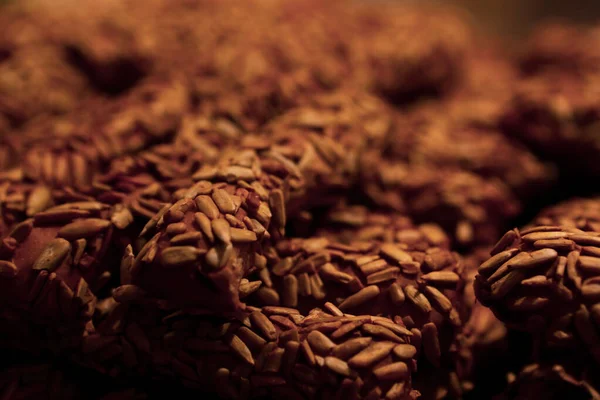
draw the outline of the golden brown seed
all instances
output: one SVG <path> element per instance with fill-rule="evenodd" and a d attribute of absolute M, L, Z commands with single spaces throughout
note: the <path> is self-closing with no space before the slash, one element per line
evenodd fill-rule
<path fill-rule="evenodd" d="M 390 364 L 374 369 L 373 374 L 380 380 L 399 380 L 407 378 L 409 374 L 408 367 L 406 363 L 402 362 L 398 362 Z"/>
<path fill-rule="evenodd" d="M 442 292 L 435 288 L 427 285 L 424 289 L 424 293 L 430 301 L 434 308 L 439 312 L 444 315 L 449 313 L 452 309 L 452 303 Z"/>
<path fill-rule="evenodd" d="M 423 294 L 419 292 L 417 288 L 413 286 L 407 286 L 403 289 L 407 299 L 412 303 L 420 310 L 425 313 L 430 313 L 432 309 L 431 305 L 429 301 Z"/>
<path fill-rule="evenodd" d="M 233 245 L 231 244 L 222 246 L 218 245 L 211 248 L 208 251 L 205 258 L 207 267 L 211 269 L 216 270 L 222 268 L 227 265 L 233 254 Z"/>
<path fill-rule="evenodd" d="M 237 208 L 231 195 L 226 191 L 222 189 L 215 189 L 212 194 L 212 199 L 220 211 L 224 214 L 233 214 L 236 212 Z"/>
<path fill-rule="evenodd" d="M 492 257 L 482 263 L 478 270 L 479 273 L 484 276 L 488 276 L 495 272 L 498 268 L 512 258 L 520 250 L 516 249 L 511 249 L 496 254 Z"/>
<path fill-rule="evenodd" d="M 163 250 L 160 255 L 161 264 L 165 267 L 170 268 L 177 268 L 187 266 L 193 264 L 198 261 L 201 251 L 195 247 L 191 246 L 172 246 L 174 247 L 169 247 Z"/>
<path fill-rule="evenodd" d="M 49 242 L 33 264 L 32 269 L 35 270 L 41 270 L 43 269 L 52 272 L 58 268 L 63 262 L 71 250 L 71 245 L 67 240 L 60 238 L 55 238 Z"/>
<path fill-rule="evenodd" d="M 392 352 L 396 355 L 395 356 L 402 360 L 410 360 L 414 358 L 416 356 L 417 352 L 416 348 L 412 345 L 408 344 L 400 344 L 396 346 L 395 346 Z"/>
<path fill-rule="evenodd" d="M 522 236 L 522 240 L 529 242 L 534 242 L 540 240 L 550 240 L 559 239 L 567 237 L 572 234 L 568 232 L 558 231 L 548 231 L 546 232 L 535 232 L 527 234 Z"/>
<path fill-rule="evenodd" d="M 205 236 L 209 242 L 214 242 L 214 236 L 212 230 L 211 221 L 205 214 L 201 212 L 194 213 L 194 219 L 200 230 Z"/>
<path fill-rule="evenodd" d="M 256 233 L 250 230 L 244 229 L 235 228 L 231 228 L 231 241 L 238 243 L 251 243 L 256 241 L 257 237 Z"/>
<path fill-rule="evenodd" d="M 210 219 L 214 219 L 218 218 L 219 214 L 220 214 L 219 209 L 211 197 L 206 195 L 201 195 L 195 198 L 195 202 L 199 211 L 204 214 Z"/>
<path fill-rule="evenodd" d="M 212 231 L 215 237 L 223 243 L 227 245 L 231 243 L 231 239 L 230 226 L 228 222 L 224 219 L 218 219 L 220 218 L 212 220 L 211 225 Z"/>
<path fill-rule="evenodd" d="M 322 333 L 318 331 L 314 330 L 308 334 L 307 339 L 312 349 L 318 354 L 323 356 L 328 354 L 332 349 L 336 347 L 336 344 L 333 342 L 326 336 Z"/>
<path fill-rule="evenodd" d="M 380 250 L 383 255 L 395 261 L 399 264 L 406 262 L 412 262 L 413 260 L 412 256 L 403 250 L 399 248 L 394 244 L 386 243 L 382 245 Z"/>
<path fill-rule="evenodd" d="M 273 218 L 273 222 L 279 230 L 283 235 L 286 224 L 286 219 L 285 200 L 283 192 L 279 189 L 277 189 L 272 191 L 269 195 L 269 206 L 271 207 Z"/>
<path fill-rule="evenodd" d="M 343 272 L 337 269 L 332 263 L 326 263 L 320 268 L 319 272 L 322 277 L 327 280 L 346 284 L 351 282 L 354 279 L 352 275 Z"/>
<path fill-rule="evenodd" d="M 401 343 L 406 342 L 389 329 L 385 327 L 380 325 L 370 324 L 364 324 L 362 327 L 363 332 L 369 336 L 378 337 L 394 342 Z"/>
<path fill-rule="evenodd" d="M 405 295 L 403 290 L 401 286 L 395 283 L 393 283 L 388 289 L 391 300 L 393 304 L 398 305 L 398 306 L 403 304 L 405 300 Z"/>
<path fill-rule="evenodd" d="M 396 344 L 392 342 L 375 342 L 370 345 L 366 348 L 351 358 L 348 363 L 351 367 L 358 368 L 365 368 L 370 366 L 384 358 L 392 351 Z"/>
<path fill-rule="evenodd" d="M 372 338 L 368 337 L 359 337 L 357 338 L 350 339 L 336 346 L 332 351 L 332 355 L 343 360 L 346 360 L 351 357 L 358 353 L 369 346 L 372 342 Z"/>
<path fill-rule="evenodd" d="M 88 219 L 78 220 L 66 225 L 59 230 L 57 236 L 69 240 L 76 240 L 82 238 L 91 238 L 101 233 L 111 226 L 111 222 L 103 219 L 89 218 Z"/>
<path fill-rule="evenodd" d="M 434 271 L 429 273 L 422 276 L 421 278 L 427 282 L 427 283 L 432 285 L 437 286 L 451 287 L 459 282 L 459 277 L 456 273 L 449 271 Z"/>
<path fill-rule="evenodd" d="M 352 295 L 347 298 L 338 306 L 340 310 L 345 311 L 363 304 L 371 300 L 379 295 L 380 291 L 379 287 L 372 285 L 373 286 L 368 286 L 362 289 L 358 292 Z"/>
<path fill-rule="evenodd" d="M 265 315 L 258 311 L 255 311 L 250 314 L 250 319 L 254 327 L 260 331 L 263 335 L 265 337 L 270 340 L 275 340 L 277 337 L 277 331 L 272 323 Z"/>
<path fill-rule="evenodd" d="M 231 335 L 228 343 L 230 347 L 234 352 L 237 355 L 243 360 L 250 365 L 254 365 L 254 360 L 252 354 L 250 350 L 242 340 L 236 335 Z"/>
<path fill-rule="evenodd" d="M 2 260 L 0 260 L 0 277 L 3 278 L 15 278 L 18 272 L 17 266 L 13 263 L 8 261 Z"/>
<path fill-rule="evenodd" d="M 298 281 L 294 275 L 286 275 L 283 280 L 284 286 L 282 300 L 282 304 L 287 307 L 296 307 L 298 304 Z"/>
<path fill-rule="evenodd" d="M 346 362 L 338 358 L 329 356 L 331 357 L 325 357 L 325 366 L 335 373 L 341 375 L 350 377 L 354 374 L 351 369 Z"/>

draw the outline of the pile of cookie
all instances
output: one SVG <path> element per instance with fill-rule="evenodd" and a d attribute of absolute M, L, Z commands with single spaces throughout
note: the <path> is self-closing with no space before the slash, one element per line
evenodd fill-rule
<path fill-rule="evenodd" d="M 436 5 L 303 0 L 60 1 L 29 0 L 4 6 L 0 13 L 0 344 L 3 354 L 0 390 L 3 399 L 72 398 L 112 399 L 214 396 L 220 399 L 274 398 L 303 399 L 526 399 L 543 394 L 544 398 L 600 399 L 600 197 L 596 182 L 600 176 L 600 35 L 596 29 L 549 24 L 539 28 L 517 52 L 480 33 L 460 11 Z"/>

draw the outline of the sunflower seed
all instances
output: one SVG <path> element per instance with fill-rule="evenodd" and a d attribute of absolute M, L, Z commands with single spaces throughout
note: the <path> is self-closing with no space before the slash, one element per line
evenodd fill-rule
<path fill-rule="evenodd" d="M 357 338 L 350 339 L 336 346 L 332 351 L 332 355 L 343 360 L 346 360 L 351 357 L 358 353 L 369 346 L 372 342 L 372 338 L 368 337 L 359 337 Z"/>
<path fill-rule="evenodd" d="M 261 281 L 251 281 L 253 282 L 241 283 L 240 284 L 238 291 L 239 289 L 239 297 L 242 299 L 246 297 L 255 292 L 261 287 L 262 283 Z"/>
<path fill-rule="evenodd" d="M 13 263 L 8 261 L 0 260 L 0 277 L 3 278 L 15 278 L 18 272 L 17 266 Z"/>
<path fill-rule="evenodd" d="M 161 208 L 159 212 L 148 221 L 140 233 L 139 237 L 142 237 L 152 230 L 157 226 L 159 219 L 160 221 L 169 209 L 171 205 L 170 204 L 166 204 Z"/>
<path fill-rule="evenodd" d="M 200 230 L 208 240 L 210 242 L 214 242 L 214 237 L 212 229 L 210 220 L 204 213 L 200 212 L 196 212 L 194 215 L 194 220 L 200 229 Z"/>
<path fill-rule="evenodd" d="M 392 303 L 398 306 L 402 305 L 404 303 L 405 299 L 405 295 L 403 290 L 401 286 L 395 283 L 393 283 L 388 289 Z"/>
<path fill-rule="evenodd" d="M 284 286 L 283 290 L 282 303 L 284 306 L 291 307 L 296 307 L 298 303 L 298 281 L 294 275 L 288 275 L 284 277 L 283 282 Z"/>
<path fill-rule="evenodd" d="M 412 336 L 412 333 L 407 329 L 405 327 L 395 323 L 387 318 L 379 317 L 372 317 L 372 322 L 378 325 L 385 327 L 398 335 Z"/>
<path fill-rule="evenodd" d="M 310 296 L 312 293 L 311 284 L 310 279 L 307 273 L 303 273 L 297 276 L 298 283 L 298 291 L 300 295 L 305 296 Z"/>
<path fill-rule="evenodd" d="M 600 301 L 600 284 L 584 284 L 581 289 L 581 293 L 584 298 L 588 301 Z"/>
<path fill-rule="evenodd" d="M 581 282 L 582 280 L 577 271 L 577 265 L 580 255 L 580 251 L 571 251 L 567 256 L 567 262 L 566 271 L 567 275 L 577 289 L 581 289 Z"/>
<path fill-rule="evenodd" d="M 188 233 L 183 233 L 175 236 L 170 239 L 170 243 L 175 246 L 186 245 L 186 244 L 191 245 L 195 244 L 203 238 L 202 233 L 198 232 L 186 232 Z"/>
<path fill-rule="evenodd" d="M 533 243 L 534 247 L 539 248 L 551 248 L 558 251 L 569 251 L 574 248 L 575 244 L 572 240 L 566 239 L 555 239 L 551 240 L 538 240 Z"/>
<path fill-rule="evenodd" d="M 504 250 L 516 240 L 519 236 L 515 230 L 511 230 L 511 231 L 506 232 L 500 240 L 495 244 L 490 253 L 493 256 L 499 253 Z"/>
<path fill-rule="evenodd" d="M 413 345 L 407 344 L 400 344 L 396 346 L 395 346 L 393 350 L 393 352 L 396 356 L 397 357 L 402 360 L 409 360 L 414 359 L 417 353 L 417 349 Z"/>
<path fill-rule="evenodd" d="M 388 356 L 392 350 L 395 346 L 395 344 L 391 342 L 376 342 L 371 344 L 367 347 L 351 358 L 348 362 L 349 365 L 354 368 L 365 368 L 370 366 Z"/>
<path fill-rule="evenodd" d="M 237 330 L 236 334 L 246 345 L 249 348 L 253 351 L 260 351 L 264 346 L 267 342 L 253 331 L 246 327 L 242 326 Z"/>
<path fill-rule="evenodd" d="M 320 275 L 325 279 L 331 281 L 345 284 L 350 283 L 354 279 L 353 276 L 338 270 L 333 264 L 329 263 L 325 263 L 319 270 Z"/>
<path fill-rule="evenodd" d="M 211 195 L 212 199 L 220 211 L 224 214 L 235 214 L 237 208 L 232 197 L 228 192 L 223 189 L 215 189 Z"/>
<path fill-rule="evenodd" d="M 271 341 L 277 339 L 277 332 L 274 325 L 272 323 L 265 315 L 258 311 L 255 311 L 250 314 L 250 319 L 254 327 L 260 331 L 264 337 Z"/>
<path fill-rule="evenodd" d="M 316 360 L 315 355 L 308 341 L 304 340 L 301 344 L 300 347 L 308 364 L 311 366 L 315 366 L 316 364 Z"/>
<path fill-rule="evenodd" d="M 393 380 L 398 381 L 407 378 L 409 374 L 408 367 L 406 363 L 402 362 L 397 362 L 374 369 L 373 374 L 380 380 Z"/>
<path fill-rule="evenodd" d="M 229 223 L 224 219 L 213 219 L 211 223 L 212 231 L 215 237 L 223 243 L 227 245 L 231 243 L 231 234 L 230 230 L 231 230 Z"/>
<path fill-rule="evenodd" d="M 456 273 L 449 271 L 434 271 L 424 275 L 420 277 L 429 284 L 436 286 L 447 287 L 454 287 L 458 283 L 460 278 Z"/>
<path fill-rule="evenodd" d="M 272 211 L 273 221 L 276 227 L 283 236 L 286 224 L 286 219 L 285 200 L 284 195 L 282 191 L 278 189 L 272 191 L 269 195 L 269 205 Z"/>
<path fill-rule="evenodd" d="M 364 274 L 367 275 L 373 274 L 373 273 L 381 271 L 385 269 L 389 266 L 385 260 L 381 259 L 377 259 L 373 261 L 365 264 L 364 264 L 359 267 Z"/>
<path fill-rule="evenodd" d="M 346 362 L 340 359 L 335 357 L 330 356 L 325 358 L 325 366 L 335 373 L 341 375 L 351 377 L 349 376 L 353 376 L 353 372 Z"/>
<path fill-rule="evenodd" d="M 544 275 L 537 275 L 530 278 L 526 279 L 521 282 L 521 285 L 531 287 L 550 287 L 553 285 L 551 281 Z"/>
<path fill-rule="evenodd" d="M 254 171 L 250 168 L 243 167 L 234 165 L 230 165 L 218 171 L 218 175 L 225 179 L 228 182 L 235 182 L 239 180 L 250 182 L 256 179 Z"/>
<path fill-rule="evenodd" d="M 431 305 L 428 300 L 423 294 L 419 292 L 417 288 L 413 286 L 407 286 L 403 289 L 407 299 L 421 311 L 426 314 L 430 313 L 432 309 Z"/>
<path fill-rule="evenodd" d="M 389 329 L 383 326 L 371 324 L 364 324 L 361 329 L 366 334 L 370 336 L 376 337 L 380 337 L 384 339 L 399 343 L 403 343 L 406 342 Z"/>
<path fill-rule="evenodd" d="M 327 336 L 320 332 L 315 330 L 310 332 L 307 337 L 307 339 L 312 349 L 318 354 L 323 355 L 327 355 L 332 349 L 336 347 L 336 344 L 330 340 Z"/>
<path fill-rule="evenodd" d="M 513 264 L 518 264 L 523 261 L 526 262 L 531 262 L 532 258 L 530 253 L 525 252 L 521 252 L 498 268 L 491 276 L 489 276 L 487 280 L 490 284 L 495 282 L 508 273 L 511 269 Z"/>
<path fill-rule="evenodd" d="M 51 273 L 58 268 L 63 262 L 71 250 L 71 245 L 66 239 L 56 238 L 49 242 L 33 264 L 32 269 L 35 270 L 47 270 Z"/>
<path fill-rule="evenodd" d="M 385 400 L 400 400 L 404 396 L 406 391 L 405 387 L 406 383 L 404 382 L 397 382 L 392 385 L 390 389 L 386 392 L 385 396 Z M 381 394 L 378 394 L 376 398 L 381 398 Z"/>
<path fill-rule="evenodd" d="M 211 197 L 206 195 L 200 195 L 194 199 L 194 200 L 199 211 L 207 216 L 211 220 L 218 218 L 220 214 L 219 209 Z"/>
<path fill-rule="evenodd" d="M 285 352 L 284 352 L 282 360 L 282 367 L 284 376 L 288 377 L 291 374 L 297 359 L 300 346 L 300 343 L 296 341 L 288 341 L 284 347 Z"/>
<path fill-rule="evenodd" d="M 8 236 L 14 238 L 18 243 L 22 243 L 28 237 L 31 232 L 33 228 L 33 222 L 32 218 L 22 222 L 15 225 L 10 232 Z"/>
<path fill-rule="evenodd" d="M 187 228 L 187 227 L 186 223 L 182 222 L 178 222 L 176 223 L 172 223 L 168 225 L 165 229 L 165 233 L 170 236 L 174 236 L 186 232 Z"/>
<path fill-rule="evenodd" d="M 70 241 L 82 238 L 91 238 L 101 233 L 112 225 L 110 221 L 102 219 L 92 218 L 88 218 L 90 219 L 78 220 L 66 225 L 59 230 L 57 236 Z"/>
<path fill-rule="evenodd" d="M 435 288 L 430 286 L 426 286 L 423 290 L 425 295 L 426 295 L 435 309 L 443 315 L 447 315 L 452 309 L 452 303 L 442 292 Z"/>
<path fill-rule="evenodd" d="M 521 237 L 523 241 L 530 242 L 534 242 L 540 240 L 550 240 L 559 239 L 567 237 L 571 235 L 569 232 L 557 231 L 548 231 L 544 232 L 535 232 L 527 234 Z"/>
<path fill-rule="evenodd" d="M 280 300 L 278 292 L 274 289 L 263 286 L 256 291 L 256 296 L 259 300 L 261 305 L 270 306 L 276 306 L 280 304 Z"/>
<path fill-rule="evenodd" d="M 325 298 L 326 294 L 324 290 L 324 285 L 318 274 L 312 274 L 311 276 L 310 274 L 311 293 L 314 298 L 318 300 L 321 300 Z"/>
<path fill-rule="evenodd" d="M 36 185 L 28 196 L 26 208 L 26 215 L 30 217 L 46 209 L 51 206 L 52 202 L 52 194 L 51 189 L 45 186 L 41 185 Z"/>
<path fill-rule="evenodd" d="M 202 253 L 199 249 L 191 246 L 172 246 L 174 247 L 169 247 L 163 250 L 160 255 L 160 260 L 162 265 L 167 268 L 178 268 L 190 265 L 196 263 Z"/>
<path fill-rule="evenodd" d="M 130 284 L 132 280 L 131 269 L 133 265 L 134 259 L 132 247 L 131 245 L 128 245 L 125 250 L 121 261 L 120 268 L 120 281 L 121 285 Z"/>
<path fill-rule="evenodd" d="M 380 293 L 380 289 L 374 285 L 365 287 L 358 292 L 346 298 L 338 307 L 340 310 L 345 311 L 349 309 L 354 308 L 363 304 L 377 297 Z"/>
<path fill-rule="evenodd" d="M 269 225 L 272 217 L 272 213 L 270 208 L 269 207 L 266 202 L 261 202 L 261 203 L 255 213 L 256 213 L 256 218 L 259 222 L 265 226 Z"/>
<path fill-rule="evenodd" d="M 146 296 L 146 292 L 138 286 L 129 284 L 127 285 L 123 285 L 118 287 L 113 290 L 112 294 L 116 301 L 120 303 L 127 303 L 134 302 L 138 301 L 142 299 Z"/>
<path fill-rule="evenodd" d="M 372 274 L 367 277 L 367 284 L 378 284 L 387 281 L 391 280 L 395 280 L 398 276 L 400 272 L 400 269 L 396 267 L 392 267 L 382 271 Z"/>
<path fill-rule="evenodd" d="M 229 244 L 225 246 L 216 246 L 209 249 L 206 254 L 205 258 L 207 266 L 214 270 L 216 270 L 225 267 L 233 255 L 233 244 Z"/>
<path fill-rule="evenodd" d="M 583 249 L 581 250 L 582 254 L 591 256 L 595 257 L 600 258 L 600 247 L 586 246 L 581 248 Z"/>
<path fill-rule="evenodd" d="M 555 263 L 556 267 L 555 269 L 553 278 L 557 281 L 562 281 L 565 273 L 567 261 L 567 258 L 563 256 L 559 256 L 556 262 Z"/>
<path fill-rule="evenodd" d="M 537 250 L 529 253 L 530 258 L 525 258 L 517 260 L 515 259 L 508 261 L 510 268 L 529 268 L 536 267 L 545 263 L 553 262 L 558 256 L 557 250 L 547 248 L 545 249 Z"/>
<path fill-rule="evenodd" d="M 246 345 L 239 337 L 234 334 L 230 336 L 227 343 L 236 355 L 242 360 L 248 364 L 253 366 L 255 363 L 252 354 L 250 350 Z"/>
<path fill-rule="evenodd" d="M 592 236 L 588 234 L 575 234 L 568 237 L 575 242 L 580 245 L 592 246 L 596 246 L 600 247 L 600 237 L 596 236 Z"/>
<path fill-rule="evenodd" d="M 538 311 L 544 307 L 549 304 L 549 299 L 541 297 L 533 296 L 526 296 L 513 299 L 507 303 L 507 307 L 511 310 L 516 311 L 520 311 L 529 312 Z"/>
<path fill-rule="evenodd" d="M 437 327 L 436 327 L 434 323 L 429 322 L 429 323 L 424 324 L 421 330 L 423 347 L 427 358 L 434 366 L 439 367 L 440 363 L 441 353 Z"/>
<path fill-rule="evenodd" d="M 585 273 L 592 274 L 600 274 L 600 258 L 593 257 L 587 256 L 579 256 L 578 261 L 579 268 Z"/>
<path fill-rule="evenodd" d="M 42 225 L 50 223 L 54 223 L 57 224 L 69 222 L 79 218 L 85 218 L 91 215 L 90 211 L 85 210 L 73 209 L 56 209 L 52 210 L 36 213 L 33 217 L 36 225 Z"/>
<path fill-rule="evenodd" d="M 235 228 L 231 228 L 230 231 L 232 241 L 238 243 L 251 243 L 257 241 L 257 235 L 253 231 L 244 229 Z"/>
<path fill-rule="evenodd" d="M 513 270 L 491 285 L 491 294 L 493 299 L 499 299 L 505 296 L 517 285 L 524 279 L 526 275 L 520 270 Z"/>
<path fill-rule="evenodd" d="M 344 336 L 362 326 L 366 321 L 367 320 L 355 320 L 357 321 L 352 321 L 341 326 L 331 334 L 331 338 L 336 339 L 338 339 Z"/>
<path fill-rule="evenodd" d="M 331 302 L 326 302 L 323 307 L 333 315 L 336 316 L 343 316 L 343 312 L 337 307 L 333 304 Z"/>
<path fill-rule="evenodd" d="M 497 269 L 511 259 L 514 255 L 520 251 L 517 249 L 510 249 L 496 254 L 492 257 L 485 261 L 478 269 L 478 273 L 484 276 L 488 276 L 495 272 Z"/>

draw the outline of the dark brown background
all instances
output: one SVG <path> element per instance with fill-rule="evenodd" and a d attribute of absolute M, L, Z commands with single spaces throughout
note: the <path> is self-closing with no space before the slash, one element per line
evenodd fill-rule
<path fill-rule="evenodd" d="M 557 19 L 568 20 L 579 23 L 590 24 L 600 20 L 600 0 L 433 0 L 440 3 L 449 4 L 454 4 L 468 10 L 475 22 L 490 33 L 501 34 L 507 37 L 515 39 L 522 37 L 536 24 L 545 19 Z"/>

